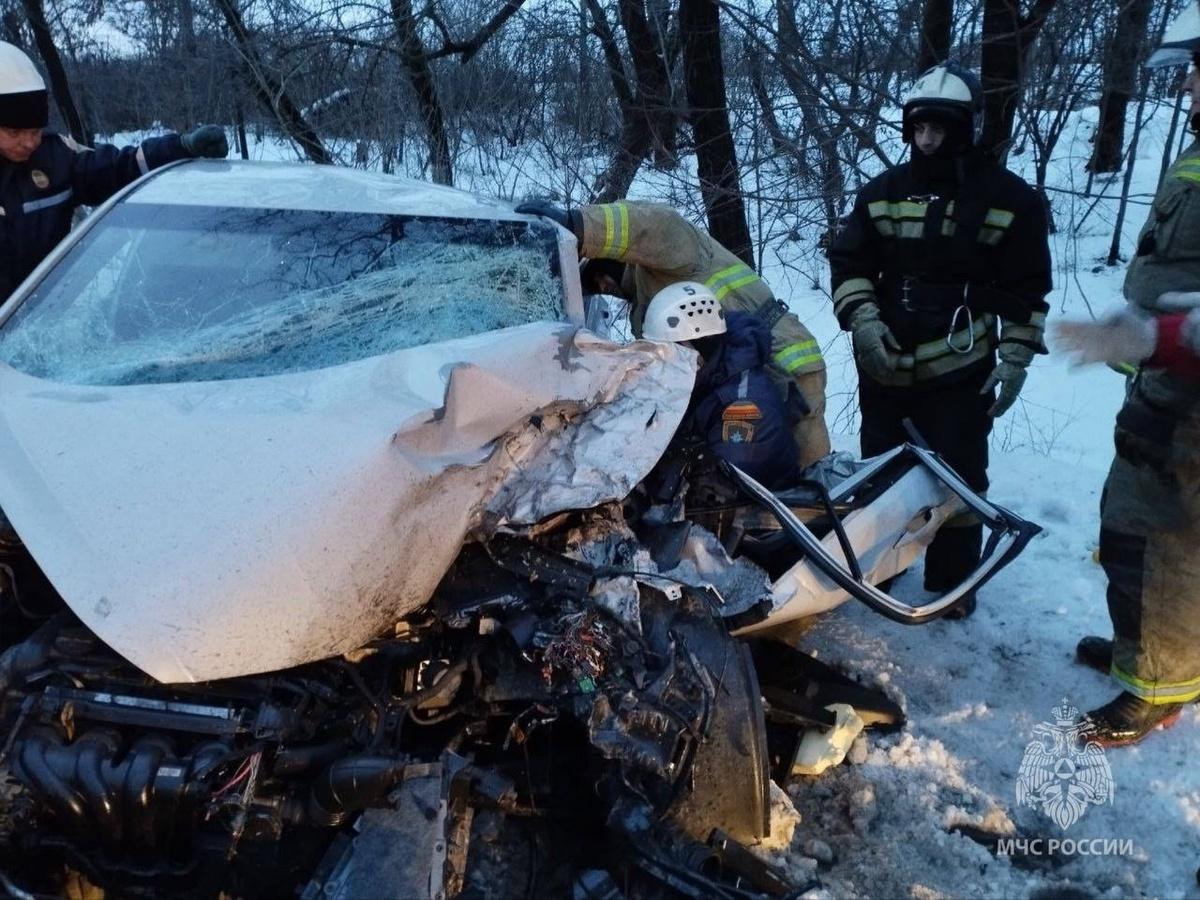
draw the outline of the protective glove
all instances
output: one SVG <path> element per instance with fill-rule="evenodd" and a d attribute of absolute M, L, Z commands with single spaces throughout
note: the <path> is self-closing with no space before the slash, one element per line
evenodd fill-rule
<path fill-rule="evenodd" d="M 985 394 L 998 384 L 1000 385 L 998 396 L 988 411 L 988 415 L 994 418 L 1001 416 L 1010 409 L 1017 399 L 1027 376 L 1026 366 L 1001 360 L 988 377 L 980 393 Z"/>
<path fill-rule="evenodd" d="M 191 157 L 224 158 L 228 155 L 229 147 L 224 129 L 215 125 L 203 125 L 181 135 L 181 142 L 186 153 Z"/>
<path fill-rule="evenodd" d="M 1139 363 L 1153 355 L 1157 339 L 1157 321 L 1133 308 L 1127 307 L 1096 321 L 1061 321 L 1053 324 L 1052 332 L 1056 346 L 1068 354 L 1072 364 L 1077 366 L 1100 362 L 1111 364 Z"/>
<path fill-rule="evenodd" d="M 875 303 L 867 302 L 857 307 L 851 315 L 850 322 L 854 352 L 860 369 L 875 381 L 884 382 L 897 367 L 900 345 L 886 324 L 881 321 L 879 308 Z"/>
<path fill-rule="evenodd" d="M 988 411 L 988 415 L 994 418 L 1001 416 L 1010 409 L 1017 399 L 1027 377 L 1027 369 L 1035 354 L 1035 350 L 1023 344 L 1004 340 L 1002 335 L 998 356 L 1000 360 L 981 388 L 980 394 L 987 394 L 998 384 L 1000 389 L 996 399 Z"/>
<path fill-rule="evenodd" d="M 548 218 L 574 233 L 577 239 L 582 239 L 582 217 L 578 210 L 568 211 L 548 200 L 540 199 L 523 202 L 514 209 L 518 213 L 542 216 Z"/>

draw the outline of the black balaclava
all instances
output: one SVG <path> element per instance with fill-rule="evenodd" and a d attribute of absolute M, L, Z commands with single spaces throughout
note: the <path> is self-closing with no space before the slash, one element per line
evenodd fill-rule
<path fill-rule="evenodd" d="M 911 137 L 911 167 L 917 179 L 933 188 L 955 183 L 959 180 L 962 160 L 974 149 L 974 137 L 970 113 L 964 109 L 932 105 L 928 106 L 916 106 L 905 112 L 906 134 L 911 135 L 914 126 L 919 123 L 928 122 L 940 125 L 945 129 L 945 138 L 937 150 L 930 156 L 922 152 Z"/>

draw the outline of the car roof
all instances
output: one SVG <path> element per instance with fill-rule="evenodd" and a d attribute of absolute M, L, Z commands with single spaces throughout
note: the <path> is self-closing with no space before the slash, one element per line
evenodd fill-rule
<path fill-rule="evenodd" d="M 301 163 L 230 160 L 190 160 L 155 170 L 122 199 L 124 203 L 188 206 L 219 206 L 438 216 L 443 217 L 527 220 L 531 217 L 514 213 L 512 203 L 414 179 L 338 166 Z"/>

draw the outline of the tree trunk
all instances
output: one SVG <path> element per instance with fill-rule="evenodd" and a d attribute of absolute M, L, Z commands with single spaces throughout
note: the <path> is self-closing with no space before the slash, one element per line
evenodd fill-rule
<path fill-rule="evenodd" d="M 239 101 L 235 106 L 235 123 L 236 141 L 240 155 L 243 160 L 249 160 L 248 144 L 244 114 L 241 103 Z"/>
<path fill-rule="evenodd" d="M 433 180 L 438 184 L 453 185 L 452 162 L 446 132 L 443 111 L 425 49 L 420 40 L 412 7 L 411 0 L 390 0 L 394 24 L 400 42 L 401 58 L 417 97 L 425 129 Z"/>
<path fill-rule="evenodd" d="M 948 59 L 950 53 L 954 4 L 953 0 L 924 0 L 922 11 L 921 28 L 921 43 L 918 56 L 917 71 L 921 73 Z"/>
<path fill-rule="evenodd" d="M 66 71 L 46 18 L 42 0 L 22 0 L 28 21 L 49 79 L 51 91 L 62 118 L 72 137 L 81 145 L 90 146 L 93 136 L 80 114 L 72 96 Z"/>
<path fill-rule="evenodd" d="M 252 87 L 260 101 L 275 117 L 285 134 L 299 145 L 311 161 L 321 164 L 330 164 L 332 159 L 316 134 L 283 87 L 269 72 L 243 22 L 240 12 L 234 4 L 234 0 L 214 0 L 223 17 L 241 56 Z"/>
<path fill-rule="evenodd" d="M 652 138 L 645 124 L 645 118 L 637 113 L 633 91 L 630 86 L 619 49 L 603 8 L 598 0 L 586 0 L 586 5 L 593 23 L 593 30 L 599 39 L 609 71 L 612 85 L 622 115 L 621 132 L 618 147 L 605 171 L 600 175 L 591 193 L 590 202 L 599 203 L 611 202 L 625 196 L 637 172 L 652 147 Z"/>
<path fill-rule="evenodd" d="M 822 204 L 828 229 L 835 229 L 843 200 L 847 193 L 846 178 L 839 152 L 838 136 L 833 127 L 822 120 L 818 112 L 824 105 L 821 97 L 800 71 L 797 64 L 790 59 L 781 66 L 784 79 L 797 101 L 806 139 L 810 143 L 815 144 L 819 158 L 818 170 Z M 799 59 L 803 55 L 804 44 L 797 22 L 794 0 L 775 0 L 780 35 L 779 46 L 780 54 Z"/>
<path fill-rule="evenodd" d="M 741 190 L 737 160 L 729 122 L 719 27 L 719 0 L 681 0 L 679 10 L 689 113 L 695 140 L 701 190 L 707 213 L 710 235 L 750 266 L 755 264 Z"/>
<path fill-rule="evenodd" d="M 982 63 L 981 81 L 984 94 L 984 130 L 981 143 L 986 152 L 1002 164 L 1006 160 L 1010 147 L 1018 100 L 1029 51 L 1056 0 L 1036 0 L 1028 14 L 1021 16 L 1021 0 L 984 0 Z"/>
<path fill-rule="evenodd" d="M 676 157 L 676 135 L 678 120 L 672 96 L 670 73 L 671 62 L 667 57 L 667 36 L 662 32 L 661 23 L 651 21 L 641 0 L 619 0 L 618 7 L 622 25 L 627 37 L 636 84 L 635 113 L 645 120 L 644 126 L 650 138 L 656 164 L 662 166 L 673 165 Z"/>
<path fill-rule="evenodd" d="M 1118 15 L 1116 25 L 1107 49 L 1104 66 L 1104 89 L 1101 100 L 1093 153 L 1087 168 L 1095 172 L 1115 172 L 1121 167 L 1127 105 L 1134 90 L 1137 64 L 1144 48 L 1153 0 L 1123 0 Z"/>

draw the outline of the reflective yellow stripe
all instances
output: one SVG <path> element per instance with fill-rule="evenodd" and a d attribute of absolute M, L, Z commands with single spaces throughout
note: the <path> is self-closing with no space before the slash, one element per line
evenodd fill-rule
<path fill-rule="evenodd" d="M 841 283 L 835 290 L 833 297 L 835 305 L 860 294 L 867 294 L 874 295 L 874 283 L 868 278 L 850 278 Z"/>
<path fill-rule="evenodd" d="M 601 205 L 605 223 L 605 241 L 598 256 L 605 258 L 623 258 L 628 249 L 629 233 L 628 209 L 625 203 L 617 203 Z"/>
<path fill-rule="evenodd" d="M 923 220 L 927 212 L 928 204 L 914 201 L 892 201 L 882 200 L 868 203 L 868 211 L 873 219 L 886 218 L 897 220 L 906 219 L 910 220 L 917 219 Z"/>
<path fill-rule="evenodd" d="M 1011 224 L 1015 217 L 1015 213 L 1011 211 L 997 208 L 990 208 L 987 213 L 984 220 L 984 225 L 995 228 L 1004 229 L 1008 228 Z"/>
<path fill-rule="evenodd" d="M 1111 668 L 1111 675 L 1129 692 L 1152 704 L 1184 703 L 1200 697 L 1200 677 L 1180 682 L 1157 682 L 1144 680 L 1122 670 L 1114 663 Z"/>
<path fill-rule="evenodd" d="M 1006 233 L 1004 230 L 995 228 L 988 226 L 982 226 L 978 236 L 978 242 L 993 246 L 998 245 Z"/>
<path fill-rule="evenodd" d="M 715 273 L 705 281 L 705 285 L 713 291 L 717 299 L 721 300 L 732 291 L 750 284 L 758 280 L 758 275 L 746 265 L 741 263 L 737 263 Z"/>
<path fill-rule="evenodd" d="M 882 218 L 873 220 L 876 227 L 880 234 L 885 237 L 896 237 L 912 239 L 919 239 L 923 237 L 924 231 L 924 221 L 896 220 Z"/>
<path fill-rule="evenodd" d="M 1177 171 L 1173 173 L 1174 177 L 1184 180 L 1195 182 L 1200 182 L 1200 170 L 1186 170 L 1182 171 Z"/>
<path fill-rule="evenodd" d="M 823 362 L 823 358 L 818 343 L 815 339 L 811 339 L 789 345 L 774 354 L 773 359 L 778 368 L 789 374 L 795 374 L 801 367 Z"/>

